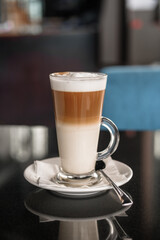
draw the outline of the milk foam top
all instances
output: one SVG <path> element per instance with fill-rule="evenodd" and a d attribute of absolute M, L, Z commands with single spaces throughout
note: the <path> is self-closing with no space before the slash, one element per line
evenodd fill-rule
<path fill-rule="evenodd" d="M 87 92 L 104 90 L 106 87 L 107 79 L 107 75 L 102 73 L 98 73 L 80 72 L 57 72 L 59 73 L 54 73 L 50 74 L 50 78 L 51 86 L 52 89 L 57 91 L 72 92 Z"/>

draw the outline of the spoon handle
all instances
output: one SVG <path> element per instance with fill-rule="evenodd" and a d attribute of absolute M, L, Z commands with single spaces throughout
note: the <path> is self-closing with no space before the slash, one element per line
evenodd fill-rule
<path fill-rule="evenodd" d="M 120 238 L 120 239 L 127 240 L 132 240 L 131 236 L 130 238 L 129 236 L 124 230 L 119 223 L 115 217 L 112 217 L 111 219 L 117 231 Z"/>
<path fill-rule="evenodd" d="M 114 183 L 111 179 L 103 170 L 99 170 L 107 180 L 109 183 L 113 188 L 119 199 L 123 206 L 127 206 L 133 204 L 133 202 L 131 198 L 120 188 Z"/>

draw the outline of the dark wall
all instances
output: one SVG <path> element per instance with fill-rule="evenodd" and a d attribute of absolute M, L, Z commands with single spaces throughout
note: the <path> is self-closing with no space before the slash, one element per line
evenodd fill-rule
<path fill-rule="evenodd" d="M 0 40 L 0 124 L 25 124 L 30 125 L 34 124 L 51 125 L 53 124 L 53 108 L 51 92 L 50 88 L 49 75 L 51 72 L 62 71 L 96 71 L 96 36 L 95 32 L 89 31 L 81 31 L 79 32 L 63 33 L 51 35 L 30 36 L 16 37 L 1 37 Z"/>

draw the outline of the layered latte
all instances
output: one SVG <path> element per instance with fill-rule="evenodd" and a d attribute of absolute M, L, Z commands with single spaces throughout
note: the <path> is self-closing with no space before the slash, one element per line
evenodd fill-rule
<path fill-rule="evenodd" d="M 54 104 L 56 124 L 57 135 L 59 152 L 61 160 L 61 164 L 63 171 L 67 173 L 78 174 L 84 174 L 93 171 L 95 167 L 95 163 L 97 155 L 97 148 L 99 136 L 101 118 L 103 102 L 106 85 L 106 75 L 102 75 L 100 79 L 98 74 L 94 73 L 81 73 L 68 72 L 64 73 L 55 73 L 50 75 Z"/>

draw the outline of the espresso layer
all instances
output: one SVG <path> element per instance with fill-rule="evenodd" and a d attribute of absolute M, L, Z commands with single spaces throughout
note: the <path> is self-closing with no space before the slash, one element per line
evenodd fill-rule
<path fill-rule="evenodd" d="M 66 92 L 52 90 L 54 102 L 55 114 L 56 121 L 61 122 L 73 124 L 87 124 L 99 122 L 102 112 L 102 108 L 105 90 L 90 92 Z"/>

